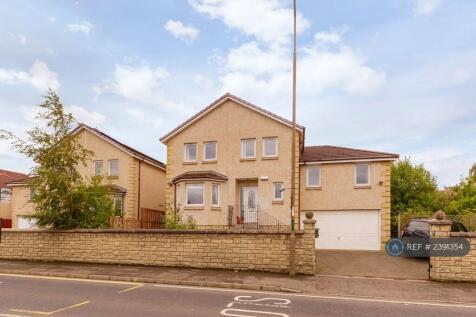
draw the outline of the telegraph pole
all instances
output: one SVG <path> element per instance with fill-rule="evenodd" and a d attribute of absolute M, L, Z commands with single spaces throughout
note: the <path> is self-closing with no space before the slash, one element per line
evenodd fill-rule
<path fill-rule="evenodd" d="M 295 255 L 296 251 L 295 224 L 295 179 L 296 175 L 295 171 L 296 167 L 296 0 L 293 0 L 293 58 L 292 81 L 292 157 L 291 180 L 291 209 L 290 207 L 291 215 L 291 228 L 290 241 L 289 274 L 294 277 L 295 273 Z"/>

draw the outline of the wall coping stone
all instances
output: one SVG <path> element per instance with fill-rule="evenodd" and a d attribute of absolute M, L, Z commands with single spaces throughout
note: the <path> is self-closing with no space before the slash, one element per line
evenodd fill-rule
<path fill-rule="evenodd" d="M 476 232 L 451 232 L 450 235 L 452 237 L 461 237 L 476 238 Z"/>
<path fill-rule="evenodd" d="M 152 229 L 78 229 L 64 230 L 42 229 L 2 229 L 4 233 L 10 232 L 19 233 L 126 233 L 149 234 L 290 234 L 290 230 L 281 231 L 275 230 L 254 230 L 232 229 L 228 230 L 224 229 Z M 304 234 L 304 230 L 296 230 L 294 234 L 302 235 Z"/>
<path fill-rule="evenodd" d="M 452 221 L 450 220 L 444 220 L 432 219 L 431 221 L 430 219 L 430 224 L 433 225 L 451 225 L 452 223 Z"/>

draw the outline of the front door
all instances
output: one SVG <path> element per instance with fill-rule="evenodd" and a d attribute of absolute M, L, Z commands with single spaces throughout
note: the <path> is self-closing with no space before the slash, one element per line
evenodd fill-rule
<path fill-rule="evenodd" d="M 257 191 L 257 187 L 242 187 L 241 192 L 241 213 L 245 223 L 258 223 L 258 206 Z"/>

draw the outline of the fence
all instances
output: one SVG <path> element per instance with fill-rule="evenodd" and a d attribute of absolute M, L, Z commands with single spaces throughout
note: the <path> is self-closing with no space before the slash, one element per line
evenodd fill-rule
<path fill-rule="evenodd" d="M 110 218 L 109 227 L 112 229 L 160 229 L 165 228 L 165 212 L 161 210 L 152 209 L 148 208 L 140 208 L 139 219 L 115 216 Z"/>
<path fill-rule="evenodd" d="M 289 230 L 289 226 L 283 223 L 262 210 L 260 205 L 228 205 L 228 225 L 231 229 L 231 227 L 243 229 L 268 229 L 285 230 Z"/>
<path fill-rule="evenodd" d="M 0 228 L 12 228 L 12 219 L 8 219 L 0 218 Z"/>

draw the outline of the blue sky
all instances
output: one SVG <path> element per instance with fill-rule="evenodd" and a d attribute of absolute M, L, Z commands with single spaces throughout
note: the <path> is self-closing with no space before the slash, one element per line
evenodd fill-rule
<path fill-rule="evenodd" d="M 158 141 L 159 137 L 227 91 L 286 117 L 290 116 L 291 86 L 291 1 L 258 0 L 122 1 L 18 1 L 0 1 L 0 127 L 19 134 L 35 125 L 34 115 L 48 86 L 57 89 L 65 105 L 79 120 L 99 128 L 124 142 L 161 160 L 165 159 L 165 146 Z M 318 1 L 314 0 L 298 0 L 298 121 L 307 127 L 306 145 L 327 144 L 395 152 L 422 163 L 437 176 L 441 186 L 455 184 L 476 159 L 476 2 L 471 0 Z M 4 143 L 0 145 L 0 168 L 27 172 L 32 165 L 29 160 L 13 152 Z"/>

